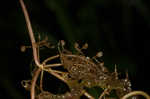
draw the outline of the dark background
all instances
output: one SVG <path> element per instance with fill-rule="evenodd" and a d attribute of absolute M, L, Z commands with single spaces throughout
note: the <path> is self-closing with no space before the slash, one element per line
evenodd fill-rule
<path fill-rule="evenodd" d="M 111 70 L 113 70 L 115 63 L 118 67 L 118 71 L 124 74 L 127 69 L 129 72 L 129 77 L 132 83 L 132 90 L 141 90 L 146 92 L 150 94 L 150 90 L 149 71 L 149 61 L 150 51 L 149 44 L 150 20 L 150 14 L 149 1 L 143 0 L 24 0 L 28 10 L 30 16 L 34 31 L 36 36 L 40 33 L 41 37 L 49 36 L 50 41 L 55 42 L 61 39 L 65 40 L 70 46 L 76 41 L 80 41 L 82 44 L 86 42 L 89 44 L 87 55 L 92 57 L 99 51 L 103 51 L 104 55 L 103 59 L 107 67 Z M 30 74 L 29 65 L 32 59 L 32 52 L 30 48 L 27 52 L 23 53 L 19 50 L 21 45 L 30 45 L 30 42 L 28 34 L 24 17 L 18 0 L 14 0 L 0 2 L 0 67 L 0 99 L 25 99 L 30 95 L 21 85 L 22 80 L 31 78 Z"/>

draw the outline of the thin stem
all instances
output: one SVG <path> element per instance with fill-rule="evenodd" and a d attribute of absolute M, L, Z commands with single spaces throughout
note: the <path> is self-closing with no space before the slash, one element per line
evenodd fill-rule
<path fill-rule="evenodd" d="M 95 99 L 95 98 L 86 92 L 84 92 L 84 95 L 90 99 Z"/>
<path fill-rule="evenodd" d="M 44 66 L 44 68 L 54 67 L 58 67 L 63 65 L 59 63 L 55 63 L 57 64 L 49 64 Z"/>
<path fill-rule="evenodd" d="M 36 39 L 35 41 L 34 35 L 30 21 L 30 19 L 25 5 L 23 1 L 24 0 L 19 0 L 20 4 L 21 4 L 22 10 L 23 11 L 26 22 L 26 23 L 28 30 L 29 36 L 31 41 L 33 53 L 34 60 L 36 65 L 39 67 L 37 71 L 35 73 L 32 79 L 31 90 L 31 94 L 30 92 L 31 96 L 31 99 L 35 99 L 35 88 L 36 82 L 41 71 L 41 68 L 43 71 L 43 65 L 47 62 L 52 59 L 58 58 L 60 56 L 58 55 L 54 56 L 47 59 L 43 62 L 43 64 L 40 63 L 38 55 L 37 46 Z M 62 80 L 65 82 L 66 82 L 62 77 L 55 73 L 50 69 L 49 68 L 49 72 L 53 75 Z"/>
<path fill-rule="evenodd" d="M 132 92 L 131 92 L 122 97 L 121 99 L 127 99 L 132 96 L 141 95 L 145 97 L 146 99 L 150 99 L 150 96 L 146 93 L 142 91 L 134 91 Z"/>
<path fill-rule="evenodd" d="M 101 99 L 106 95 L 104 94 L 108 94 L 108 89 L 105 89 L 101 95 L 100 94 L 99 99 Z"/>
<path fill-rule="evenodd" d="M 59 57 L 61 55 L 54 55 L 56 56 L 52 56 L 44 60 L 44 61 L 41 63 L 45 65 L 47 62 L 51 60 Z"/>
<path fill-rule="evenodd" d="M 33 78 L 32 79 L 31 90 L 30 91 L 31 99 L 35 99 L 35 90 L 36 82 L 41 71 L 41 69 L 39 67 L 35 72 Z"/>
<path fill-rule="evenodd" d="M 44 69 L 44 71 L 46 71 L 53 75 L 64 82 L 67 83 L 67 80 L 66 80 L 58 74 L 54 72 L 53 71 L 53 70 L 49 68 L 50 69 Z"/>
<path fill-rule="evenodd" d="M 54 70 L 52 71 L 56 73 L 63 74 L 67 73 L 69 72 L 64 72 L 56 70 Z"/>
<path fill-rule="evenodd" d="M 31 41 L 33 53 L 34 60 L 36 65 L 41 68 L 42 67 L 39 61 L 37 53 L 37 47 L 36 40 L 35 40 L 32 28 L 30 21 L 30 19 L 25 5 L 23 1 L 24 0 L 19 0 L 22 8 L 22 12 L 23 11 L 26 22 L 26 23 L 28 30 L 29 36 Z"/>
<path fill-rule="evenodd" d="M 44 71 L 42 69 L 41 73 L 40 82 L 40 89 L 42 93 L 43 91 L 43 79 Z"/>

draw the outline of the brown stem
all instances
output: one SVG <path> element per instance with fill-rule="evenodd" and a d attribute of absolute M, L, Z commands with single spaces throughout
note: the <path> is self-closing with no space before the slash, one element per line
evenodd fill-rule
<path fill-rule="evenodd" d="M 50 67 L 49 69 L 43 69 L 43 70 L 48 72 L 56 77 L 66 83 L 68 83 L 67 80 L 62 77 L 58 74 L 54 72 L 53 71 Z"/>
<path fill-rule="evenodd" d="M 95 98 L 86 92 L 84 92 L 84 95 L 90 99 L 95 99 Z"/>
<path fill-rule="evenodd" d="M 22 8 L 22 12 L 23 11 L 26 22 L 26 23 L 28 30 L 28 31 L 32 45 L 33 55 L 35 63 L 38 67 L 41 67 L 41 65 L 38 58 L 37 53 L 37 47 L 36 40 L 35 40 L 32 28 L 30 21 L 30 19 L 25 5 L 23 1 L 24 0 L 19 0 Z"/>
<path fill-rule="evenodd" d="M 32 79 L 31 90 L 30 91 L 31 99 L 35 99 L 35 90 L 36 82 L 41 71 L 41 69 L 39 67 L 35 72 L 33 78 Z"/>
<path fill-rule="evenodd" d="M 41 73 L 40 82 L 40 91 L 43 92 L 43 79 L 44 71 L 42 69 Z"/>
<path fill-rule="evenodd" d="M 44 65 L 49 61 L 59 57 L 61 55 L 54 55 L 56 56 L 52 56 L 44 60 L 42 63 Z"/>
<path fill-rule="evenodd" d="M 58 63 L 54 64 L 48 64 L 44 66 L 44 68 L 57 67 L 62 66 L 62 64 Z"/>
<path fill-rule="evenodd" d="M 109 94 L 108 89 L 105 89 L 101 95 L 100 94 L 99 99 L 101 99 L 107 94 Z"/>
<path fill-rule="evenodd" d="M 146 93 L 142 91 L 134 91 L 132 92 L 131 92 L 122 97 L 121 99 L 127 99 L 132 96 L 141 95 L 145 97 L 146 99 L 150 99 L 150 96 Z"/>
<path fill-rule="evenodd" d="M 22 11 L 23 11 L 26 22 L 26 23 L 28 30 L 29 36 L 31 41 L 33 53 L 33 57 L 36 65 L 39 67 L 37 71 L 35 73 L 32 79 L 31 90 L 31 99 L 35 99 L 35 87 L 37 79 L 41 71 L 42 69 L 43 71 L 43 64 L 41 64 L 38 56 L 37 45 L 36 41 L 34 37 L 34 35 L 30 21 L 30 19 L 25 5 L 23 1 L 24 0 L 19 0 L 19 1 L 21 5 Z M 66 82 L 65 79 L 62 78 L 62 77 L 55 73 L 51 70 L 49 72 L 53 75 L 54 75 L 58 78 L 64 81 L 65 82 Z M 56 56 L 48 58 L 48 59 L 43 62 L 44 64 L 48 61 L 55 58 L 59 57 L 59 55 L 56 55 Z"/>

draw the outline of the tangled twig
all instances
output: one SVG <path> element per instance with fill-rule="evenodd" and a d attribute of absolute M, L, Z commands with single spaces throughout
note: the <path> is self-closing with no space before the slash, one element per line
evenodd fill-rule
<path fill-rule="evenodd" d="M 86 87 L 90 88 L 95 86 L 99 86 L 100 88 L 104 89 L 104 91 L 99 97 L 99 99 L 101 99 L 106 96 L 105 95 L 110 93 L 112 90 L 116 90 L 117 95 L 119 98 L 126 99 L 134 95 L 143 95 L 145 98 L 150 99 L 149 95 L 141 91 L 131 91 L 131 84 L 128 78 L 128 74 L 125 79 L 119 79 L 116 67 L 115 65 L 115 71 L 112 73 L 105 67 L 103 62 L 100 62 L 96 59 L 102 56 L 102 52 L 100 52 L 95 56 L 92 58 L 86 57 L 82 51 L 82 49 L 86 49 L 88 46 L 87 42 L 83 47 L 80 48 L 78 44 L 76 42 L 74 48 L 78 51 L 78 54 L 73 54 L 69 51 L 64 48 L 65 42 L 61 40 L 58 44 L 58 48 L 59 54 L 54 56 L 52 56 L 46 59 L 42 62 L 40 62 L 38 50 L 41 43 L 40 42 L 36 42 L 32 28 L 27 10 L 23 1 L 24 0 L 19 0 L 24 14 L 31 42 L 32 46 L 33 54 L 34 61 L 37 67 L 38 67 L 34 73 L 33 77 L 32 78 L 30 91 L 31 97 L 31 99 L 35 99 L 35 97 L 39 97 L 36 99 L 45 99 L 45 97 L 48 97 L 48 99 L 80 99 L 80 96 L 84 95 L 88 98 L 90 99 L 94 99 L 94 97 L 89 94 L 84 88 Z M 61 95 L 55 95 L 43 90 L 43 85 L 42 87 L 43 81 L 43 72 L 47 72 L 55 76 L 56 77 L 60 80 L 64 82 L 69 86 L 70 90 L 71 91 Z M 40 74 L 41 72 L 40 83 L 40 89 L 41 93 L 37 95 L 35 91 L 36 91 L 35 87 Z M 66 72 L 57 70 L 53 70 L 52 67 L 58 67 L 61 66 L 65 69 L 68 71 Z M 46 64 L 50 61 L 58 58 L 60 59 L 60 63 L 50 64 Z"/>

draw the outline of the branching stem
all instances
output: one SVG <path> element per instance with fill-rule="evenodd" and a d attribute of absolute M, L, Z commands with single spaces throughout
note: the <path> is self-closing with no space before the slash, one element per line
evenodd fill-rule
<path fill-rule="evenodd" d="M 53 59 L 55 59 L 59 57 L 60 57 L 60 55 L 56 55 L 48 58 L 43 61 L 41 65 L 38 52 L 38 46 L 39 46 L 35 39 L 31 24 L 29 16 L 25 5 L 23 1 L 24 0 L 19 0 L 19 1 L 21 5 L 22 11 L 23 11 L 26 22 L 26 23 L 28 30 L 29 35 L 31 42 L 32 46 L 33 56 L 35 64 L 39 67 L 34 73 L 31 84 L 30 95 L 31 93 L 31 99 L 35 99 L 35 88 L 37 80 L 41 71 L 42 71 L 41 78 L 40 84 L 41 83 L 40 87 L 42 91 L 42 83 L 43 71 L 46 71 L 57 77 L 59 79 L 65 82 L 66 84 L 67 82 L 68 81 L 59 75 L 59 74 L 63 74 L 63 72 L 61 72 L 55 71 L 48 67 L 61 66 L 63 65 L 61 64 L 50 64 L 46 65 L 47 62 Z M 145 97 L 146 99 L 150 99 L 150 96 L 144 92 L 142 91 L 135 91 L 131 92 L 122 97 L 122 99 L 126 99 L 132 96 L 137 95 L 141 95 Z M 90 99 L 94 99 L 93 97 L 86 92 L 83 94 L 88 97 Z M 106 94 L 107 90 L 105 90 L 101 95 L 99 98 L 99 99 L 103 99 L 101 98 Z M 78 49 L 78 45 L 76 45 L 76 49 L 80 52 L 80 49 Z M 75 55 L 66 55 L 68 56 L 75 57 Z M 44 43 L 46 42 L 41 42 Z M 80 58 L 82 58 L 81 56 Z M 59 48 L 58 49 L 59 51 Z"/>
<path fill-rule="evenodd" d="M 24 4 L 23 0 L 19 0 L 22 8 L 22 12 L 23 11 L 26 22 L 26 23 L 28 30 L 28 31 L 30 38 L 32 46 L 33 54 L 34 60 L 36 65 L 41 68 L 42 67 L 38 58 L 37 51 L 37 46 L 35 38 L 33 32 L 32 28 L 29 17 L 25 4 Z"/>

